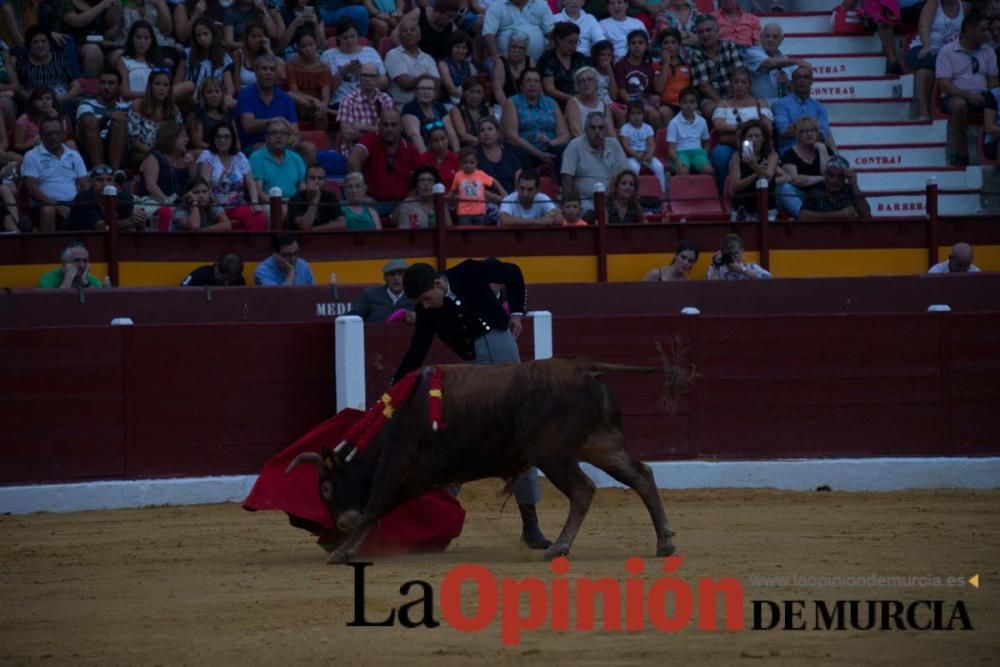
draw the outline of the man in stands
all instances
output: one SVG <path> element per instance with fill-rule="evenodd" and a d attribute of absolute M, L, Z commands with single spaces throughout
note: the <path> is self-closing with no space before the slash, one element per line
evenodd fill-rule
<path fill-rule="evenodd" d="M 551 9 L 545 0 L 493 0 L 485 12 L 482 34 L 490 57 L 497 63 L 501 54 L 505 54 L 512 34 L 518 32 L 527 36 L 528 40 L 527 52 L 532 62 L 537 62 L 546 48 L 546 40 L 554 28 L 555 20 Z"/>
<path fill-rule="evenodd" d="M 559 208 L 547 194 L 538 191 L 539 177 L 536 170 L 530 169 L 518 172 L 515 191 L 505 196 L 500 204 L 499 219 L 500 226 L 552 224 L 557 225 L 561 223 L 562 215 Z"/>
<path fill-rule="evenodd" d="M 752 13 L 743 11 L 739 5 L 739 0 L 719 0 L 719 8 L 711 14 L 716 19 L 719 28 L 718 33 L 720 39 L 731 42 L 742 48 L 746 48 L 760 44 L 761 39 L 761 26 L 760 19 Z"/>
<path fill-rule="evenodd" d="M 410 173 L 419 165 L 420 155 L 403 137 L 399 113 L 392 107 L 384 110 L 379 118 L 376 133 L 365 134 L 354 147 L 348 159 L 348 170 L 362 173 L 368 186 L 368 194 L 376 200 L 376 208 L 381 216 L 389 216 L 397 204 L 406 198 L 410 188 Z"/>
<path fill-rule="evenodd" d="M 227 253 L 220 256 L 214 264 L 202 266 L 195 269 L 182 281 L 181 286 L 245 286 L 246 282 L 243 275 L 243 260 L 239 255 L 232 253 Z"/>
<path fill-rule="evenodd" d="M 273 242 L 273 254 L 259 264 L 254 273 L 255 285 L 269 286 L 314 285 L 314 279 L 309 263 L 299 257 L 299 246 L 295 234 L 277 234 Z"/>
<path fill-rule="evenodd" d="M 769 105 L 782 96 L 781 89 L 786 87 L 795 67 L 809 67 L 809 63 L 800 59 L 789 58 L 781 52 L 780 46 L 784 38 L 783 29 L 777 24 L 772 23 L 764 26 L 761 32 L 760 44 L 744 50 L 742 54 L 745 65 L 752 76 L 751 92 L 754 96 L 766 100 Z"/>
<path fill-rule="evenodd" d="M 80 153 L 62 144 L 65 137 L 62 119 L 49 117 L 41 121 L 39 127 L 41 143 L 27 152 L 21 166 L 21 173 L 27 190 L 34 204 L 32 213 L 37 215 L 36 222 L 40 232 L 56 232 L 57 222 L 65 222 L 70 214 L 69 204 L 74 200 L 78 193 L 87 189 L 88 183 L 86 167 Z"/>
<path fill-rule="evenodd" d="M 693 30 L 699 41 L 699 47 L 689 47 L 692 86 L 697 87 L 702 96 L 701 108 L 704 115 L 709 119 L 720 101 L 731 95 L 730 78 L 733 70 L 744 67 L 744 62 L 738 46 L 732 42 L 720 40 L 717 20 L 712 15 L 701 15 L 696 18 Z"/>
<path fill-rule="evenodd" d="M 61 288 L 102 287 L 101 281 L 89 272 L 90 264 L 89 253 L 82 241 L 76 240 L 69 243 L 63 251 L 60 258 L 63 266 L 47 272 L 41 276 L 38 284 L 38 288 Z"/>
<path fill-rule="evenodd" d="M 71 206 L 71 211 L 66 227 L 67 231 L 103 231 L 107 229 L 104 210 L 104 188 L 113 185 L 113 169 L 105 164 L 99 164 L 91 170 L 89 179 L 91 187 L 77 194 Z M 119 229 L 145 230 L 147 219 L 145 208 L 141 206 L 133 207 L 132 197 L 118 188 L 116 209 Z"/>
<path fill-rule="evenodd" d="M 299 142 L 298 137 L 299 129 L 295 104 L 291 97 L 278 87 L 277 60 L 273 55 L 266 53 L 258 56 L 255 63 L 256 83 L 243 88 L 238 96 L 236 110 L 242 147 L 245 154 L 250 155 L 263 145 L 271 120 L 275 118 L 284 118 L 290 123 L 292 132 L 289 138 L 289 146 L 297 152 L 305 163 L 310 164 L 314 162 L 316 157 L 316 147 L 309 142 Z"/>
<path fill-rule="evenodd" d="M 941 107 L 949 116 L 949 164 L 955 166 L 967 166 L 969 162 L 967 129 L 969 112 L 982 112 L 985 105 L 984 93 L 1000 84 L 996 53 L 989 45 L 991 38 L 987 17 L 974 13 L 966 16 L 961 25 L 961 34 L 959 38 L 948 43 L 938 52 L 936 63 L 936 76 L 942 96 Z"/>
<path fill-rule="evenodd" d="M 394 259 L 387 262 L 383 267 L 384 284 L 368 288 L 356 300 L 347 314 L 360 316 L 366 323 L 381 323 L 391 319 L 395 321 L 400 319 L 411 325 L 415 322 L 415 302 L 403 292 L 403 275 L 408 266 L 407 261 L 400 259 Z"/>
<path fill-rule="evenodd" d="M 808 115 L 816 119 L 820 126 L 823 141 L 833 154 L 837 149 L 831 132 L 827 110 L 820 102 L 811 97 L 811 89 L 813 77 L 811 68 L 807 65 L 801 65 L 792 72 L 791 93 L 774 102 L 773 110 L 775 129 L 779 145 L 779 154 L 782 154 L 795 143 L 796 123 L 801 116 Z"/>
<path fill-rule="evenodd" d="M 377 120 L 383 109 L 393 108 L 394 101 L 388 94 L 378 89 L 377 84 L 379 76 L 378 68 L 371 63 L 361 65 L 359 72 L 359 88 L 344 98 L 338 108 L 338 120 L 340 124 L 340 152 L 347 156 L 362 135 L 376 131 Z"/>
<path fill-rule="evenodd" d="M 602 112 L 590 112 L 585 119 L 585 135 L 572 139 L 563 154 L 561 167 L 562 189 L 563 195 L 568 197 L 579 196 L 584 211 L 590 211 L 594 208 L 593 195 L 599 183 L 606 186 L 614 175 L 629 168 L 627 158 L 621 145 L 616 138 L 607 136 L 607 123 L 606 114 Z"/>
<path fill-rule="evenodd" d="M 628 4 L 626 0 L 608 0 L 607 8 L 610 15 L 599 22 L 599 25 L 613 45 L 614 49 L 614 56 L 616 60 L 625 57 L 628 51 L 628 35 L 632 32 L 638 30 L 649 33 L 646 26 L 641 20 L 627 15 Z"/>
<path fill-rule="evenodd" d="M 310 165 L 306 171 L 305 186 L 292 197 L 288 204 L 288 219 L 294 228 L 303 231 L 343 228 L 344 222 L 337 222 L 343 215 L 337 196 L 325 188 L 326 180 L 326 173 L 323 165 Z"/>
<path fill-rule="evenodd" d="M 828 161 L 824 171 L 823 188 L 812 188 L 807 191 L 798 220 L 861 219 L 870 219 L 870 210 L 865 198 L 861 195 L 856 182 L 856 174 L 850 169 L 847 160 L 839 156 L 833 156 Z"/>
<path fill-rule="evenodd" d="M 411 21 L 405 21 L 399 25 L 399 37 L 400 45 L 390 50 L 385 56 L 385 68 L 390 81 L 388 92 L 396 105 L 401 106 L 414 99 L 417 78 L 423 74 L 440 79 L 440 73 L 433 58 L 419 48 L 421 33 L 419 25 Z"/>
<path fill-rule="evenodd" d="M 265 145 L 253 152 L 249 160 L 253 176 L 256 181 L 259 192 L 269 194 L 271 189 L 276 187 L 281 190 L 281 197 L 286 200 L 292 197 L 301 187 L 306 175 L 306 167 L 301 157 L 293 151 L 287 149 L 292 127 L 283 117 L 270 120 L 267 128 Z"/>
<path fill-rule="evenodd" d="M 120 92 L 122 76 L 118 69 L 112 66 L 107 66 L 101 71 L 98 82 L 98 92 L 96 96 L 82 98 L 76 111 L 77 135 L 83 153 L 90 165 L 97 165 L 107 161 L 116 169 L 120 168 L 124 158 L 126 147 L 126 122 L 130 103 L 121 97 Z"/>
<path fill-rule="evenodd" d="M 948 259 L 936 264 L 929 269 L 928 274 L 964 273 L 969 272 L 973 273 L 982 271 L 973 264 L 974 254 L 973 248 L 969 243 L 960 243 L 953 245 Z"/>

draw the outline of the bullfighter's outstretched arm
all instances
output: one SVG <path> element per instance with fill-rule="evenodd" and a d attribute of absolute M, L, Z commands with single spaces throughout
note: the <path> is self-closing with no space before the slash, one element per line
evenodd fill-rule
<path fill-rule="evenodd" d="M 393 378 L 393 384 L 408 373 L 421 367 L 431 347 L 435 333 L 433 315 L 422 306 L 418 304 L 416 308 L 416 322 L 409 346 L 400 365 Z"/>

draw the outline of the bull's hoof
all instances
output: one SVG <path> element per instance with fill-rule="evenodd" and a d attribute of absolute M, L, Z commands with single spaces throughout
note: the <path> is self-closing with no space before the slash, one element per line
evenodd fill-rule
<path fill-rule="evenodd" d="M 544 558 L 547 562 L 561 556 L 568 556 L 570 549 L 568 545 L 556 544 L 544 552 Z"/>
<path fill-rule="evenodd" d="M 667 557 L 672 555 L 676 551 L 676 547 L 673 545 L 672 541 L 668 539 L 667 541 L 660 545 L 658 545 L 656 555 L 658 557 Z"/>
<path fill-rule="evenodd" d="M 351 561 L 353 554 L 347 551 L 343 551 L 338 549 L 331 552 L 326 561 L 326 564 L 346 564 Z"/>

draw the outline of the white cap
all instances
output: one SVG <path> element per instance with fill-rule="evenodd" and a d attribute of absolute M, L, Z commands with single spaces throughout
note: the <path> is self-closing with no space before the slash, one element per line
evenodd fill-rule
<path fill-rule="evenodd" d="M 283 193 L 280 187 L 272 187 L 268 193 L 270 197 L 282 197 Z"/>
<path fill-rule="evenodd" d="M 105 196 L 117 196 L 118 192 L 116 187 L 110 184 L 103 187 L 102 194 Z"/>
<path fill-rule="evenodd" d="M 444 194 L 446 190 L 443 183 L 438 182 L 434 184 L 432 191 L 433 194 Z"/>
<path fill-rule="evenodd" d="M 127 317 L 117 317 L 110 322 L 111 326 L 132 326 L 134 323 L 132 319 Z"/>
<path fill-rule="evenodd" d="M 696 315 L 700 315 L 701 313 L 699 309 L 695 307 L 684 307 L 680 310 L 682 314 L 692 316 Z"/>
<path fill-rule="evenodd" d="M 951 312 L 950 306 L 946 304 L 933 304 L 928 307 L 927 312 Z"/>

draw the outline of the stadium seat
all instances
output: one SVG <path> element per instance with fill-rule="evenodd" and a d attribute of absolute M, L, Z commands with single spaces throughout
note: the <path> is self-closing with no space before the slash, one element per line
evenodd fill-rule
<path fill-rule="evenodd" d="M 342 183 L 338 180 L 328 178 L 325 182 L 325 189 L 333 193 L 338 199 L 343 200 L 344 198 L 342 187 Z"/>
<path fill-rule="evenodd" d="M 714 0 L 696 0 L 695 5 L 698 14 L 712 14 L 716 9 L 716 4 Z"/>
<path fill-rule="evenodd" d="M 932 118 L 937 119 L 947 119 L 951 116 L 941 109 L 942 94 L 938 82 L 935 80 L 930 100 Z M 978 126 L 983 124 L 983 113 L 981 112 L 970 112 L 968 115 L 968 126 Z"/>
<path fill-rule="evenodd" d="M 647 222 L 666 222 L 668 218 L 664 204 L 664 194 L 659 181 L 655 175 L 649 174 L 640 174 L 639 179 L 639 194 L 644 204 L 644 213 Z M 648 210 L 645 204 L 653 201 L 658 202 L 659 206 Z"/>
<path fill-rule="evenodd" d="M 311 130 L 307 131 L 300 131 L 300 137 L 301 141 L 307 141 L 313 143 L 318 151 L 327 150 L 331 148 L 330 138 L 327 132 L 316 130 Z"/>
<path fill-rule="evenodd" d="M 665 168 L 669 169 L 669 165 L 670 161 L 668 153 L 667 142 L 667 129 L 661 129 L 656 132 L 655 139 L 655 155 L 663 164 Z"/>
<path fill-rule="evenodd" d="M 555 202 L 559 202 L 559 188 L 557 183 L 553 177 L 549 176 L 540 176 L 539 179 L 538 188 L 539 192 L 546 194 Z"/>
<path fill-rule="evenodd" d="M 671 178 L 671 197 L 667 204 L 673 220 L 681 218 L 688 221 L 693 220 L 716 220 L 728 218 L 729 213 L 727 202 L 720 200 L 714 177 L 710 175 L 678 175 Z"/>
<path fill-rule="evenodd" d="M 387 52 L 398 45 L 396 41 L 390 36 L 380 38 L 378 45 L 378 51 L 380 56 L 384 61 Z"/>

